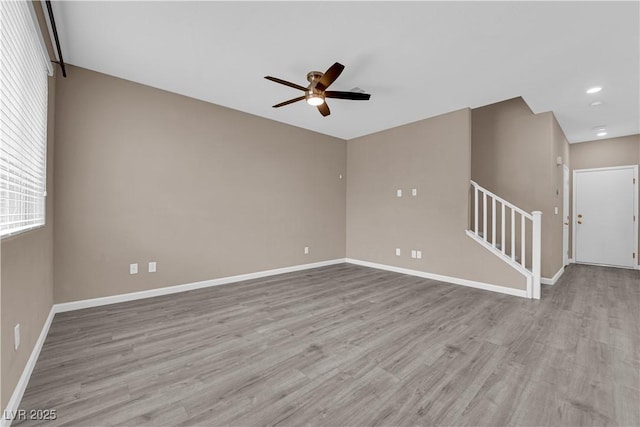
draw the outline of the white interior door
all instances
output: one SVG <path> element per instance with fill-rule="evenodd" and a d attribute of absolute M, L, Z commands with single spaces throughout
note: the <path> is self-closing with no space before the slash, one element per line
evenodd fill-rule
<path fill-rule="evenodd" d="M 563 165 L 563 265 L 566 266 L 569 264 L 569 227 L 570 223 L 569 210 L 569 202 L 570 194 L 569 189 L 570 185 L 569 181 L 569 169 L 567 165 Z"/>
<path fill-rule="evenodd" d="M 574 171 L 574 200 L 575 262 L 627 267 L 636 267 L 635 253 L 637 248 L 637 235 L 635 217 L 637 211 L 635 182 L 637 175 L 637 166 L 579 170 Z"/>

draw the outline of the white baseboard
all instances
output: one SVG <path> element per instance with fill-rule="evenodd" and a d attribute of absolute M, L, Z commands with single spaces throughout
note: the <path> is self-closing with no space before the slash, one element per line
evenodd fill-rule
<path fill-rule="evenodd" d="M 610 268 L 627 269 L 636 270 L 640 270 L 640 264 L 636 265 L 628 266 L 622 266 L 606 264 L 593 263 L 583 262 L 575 262 L 575 264 L 588 266 L 605 267 Z"/>
<path fill-rule="evenodd" d="M 9 427 L 12 421 L 11 414 L 15 414 L 18 409 L 52 322 L 55 313 L 63 312 L 153 297 L 226 284 L 315 268 L 343 263 L 348 263 L 400 273 L 489 291 L 527 298 L 526 290 L 521 290 L 437 274 L 346 258 L 337 259 L 282 268 L 203 281 L 131 293 L 56 304 L 51 309 L 21 376 L 17 384 L 0 421 L 0 427 Z"/>
<path fill-rule="evenodd" d="M 0 427 L 6 427 L 10 426 L 16 414 L 32 373 L 46 338 L 53 319 L 56 312 L 54 304 L 50 310 L 49 314 L 43 326 L 40 334 L 35 344 L 30 356 L 20 377 L 12 395 L 6 407 L 3 412 L 0 421 Z"/>
<path fill-rule="evenodd" d="M 575 260 L 573 258 L 569 258 L 568 260 L 569 264 L 575 263 Z"/>
<path fill-rule="evenodd" d="M 389 271 L 445 282 L 484 290 L 516 296 L 528 299 L 526 290 L 515 289 L 502 286 L 442 275 L 415 270 L 381 264 L 365 261 L 347 258 L 345 261 L 348 263 Z"/>
<path fill-rule="evenodd" d="M 346 262 L 344 258 L 294 266 L 226 277 L 192 283 L 172 286 L 124 294 L 89 299 L 56 304 L 54 306 L 56 313 L 100 306 L 129 301 L 171 294 L 237 282 L 281 274 L 326 266 L 337 264 Z"/>
<path fill-rule="evenodd" d="M 187 284 L 131 293 L 56 304 L 52 306 L 41 332 L 11 397 L 0 419 L 0 427 L 9 427 L 18 409 L 52 322 L 55 314 L 63 312 L 105 305 L 182 292 L 197 289 L 265 277 L 337 264 L 344 263 L 345 258 L 331 260 L 252 273 L 233 276 Z"/>
<path fill-rule="evenodd" d="M 547 285 L 553 285 L 557 282 L 564 272 L 565 268 L 563 265 L 558 271 L 552 278 L 548 278 L 542 277 L 541 279 L 541 283 Z"/>

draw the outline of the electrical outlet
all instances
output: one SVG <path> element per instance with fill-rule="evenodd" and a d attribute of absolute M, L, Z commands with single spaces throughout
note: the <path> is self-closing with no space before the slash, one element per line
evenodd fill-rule
<path fill-rule="evenodd" d="M 415 259 L 416 257 L 417 259 L 417 251 L 415 250 L 411 250 L 411 258 Z"/>
<path fill-rule="evenodd" d="M 402 197 L 402 190 L 400 189 L 398 189 L 396 193 L 397 197 Z"/>
<path fill-rule="evenodd" d="M 153 273 L 157 271 L 157 263 L 155 262 L 149 262 L 148 265 L 148 271 L 149 273 Z"/>
<path fill-rule="evenodd" d="M 418 259 L 422 259 L 422 252 L 419 250 L 417 250 L 416 253 L 416 258 Z"/>
<path fill-rule="evenodd" d="M 130 273 L 131 275 L 136 274 L 138 274 L 138 265 L 137 263 L 134 263 L 130 264 Z"/>
<path fill-rule="evenodd" d="M 17 351 L 20 345 L 20 324 L 16 324 L 14 328 L 14 349 Z"/>
<path fill-rule="evenodd" d="M 309 254 L 309 247 L 304 247 L 304 254 Z"/>
<path fill-rule="evenodd" d="M 401 256 L 401 250 L 400 248 L 396 248 L 395 251 L 395 255 L 397 256 Z"/>

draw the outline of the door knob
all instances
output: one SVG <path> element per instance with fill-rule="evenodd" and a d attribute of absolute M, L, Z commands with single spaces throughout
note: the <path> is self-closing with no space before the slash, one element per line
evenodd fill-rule
<path fill-rule="evenodd" d="M 569 225 L 569 223 L 567 222 L 565 222 L 564 225 Z"/>
<path fill-rule="evenodd" d="M 583 215 L 581 214 L 576 215 L 579 217 L 577 218 L 582 218 Z"/>
<path fill-rule="evenodd" d="M 582 224 L 582 221 L 578 220 L 578 224 Z"/>

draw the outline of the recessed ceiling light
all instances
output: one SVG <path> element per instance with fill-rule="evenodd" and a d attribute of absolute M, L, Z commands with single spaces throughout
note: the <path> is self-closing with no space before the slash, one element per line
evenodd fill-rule
<path fill-rule="evenodd" d="M 606 130 L 606 126 L 604 125 L 597 125 L 599 126 L 595 126 L 593 129 L 597 131 L 604 131 Z"/>
<path fill-rule="evenodd" d="M 603 104 L 603 102 L 601 101 L 595 101 L 589 104 L 589 105 L 593 107 L 599 106 Z"/>
<path fill-rule="evenodd" d="M 598 136 L 600 137 L 608 135 L 607 134 L 607 132 L 601 131 L 603 132 L 598 132 L 597 135 Z"/>
<path fill-rule="evenodd" d="M 597 87 L 592 87 L 587 90 L 586 93 L 588 94 L 592 94 L 600 92 L 602 89 L 602 87 L 596 86 Z"/>

